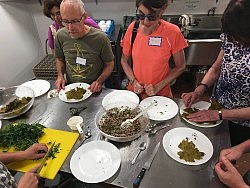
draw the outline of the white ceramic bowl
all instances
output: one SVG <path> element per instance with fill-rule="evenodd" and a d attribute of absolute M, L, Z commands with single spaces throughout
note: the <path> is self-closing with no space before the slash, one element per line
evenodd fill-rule
<path fill-rule="evenodd" d="M 139 106 L 139 98 L 135 93 L 128 90 L 116 90 L 111 92 L 104 97 L 102 101 L 102 105 L 106 110 L 110 108 L 124 106 L 128 106 L 132 108 L 135 108 L 138 104 Z"/>
<path fill-rule="evenodd" d="M 24 86 L 13 86 L 15 87 L 11 87 L 1 90 L 0 91 L 0 109 L 4 107 L 16 99 L 20 99 L 23 97 L 30 97 L 31 99 L 28 103 L 17 109 L 9 112 L 4 113 L 0 113 L 0 119 L 10 119 L 21 115 L 22 114 L 23 114 L 29 110 L 33 104 L 34 100 L 34 92 L 31 88 Z"/>
<path fill-rule="evenodd" d="M 115 136 L 103 131 L 100 127 L 100 121 L 107 112 L 108 111 L 103 108 L 101 108 L 98 112 L 95 117 L 95 122 L 97 127 L 100 131 L 102 135 L 109 139 L 113 141 L 122 142 L 128 142 L 133 140 L 137 138 L 142 135 L 146 128 L 149 123 L 149 119 L 147 113 L 146 113 L 140 117 L 138 119 L 140 123 L 140 129 L 136 132 L 135 133 L 128 136 Z M 133 111 L 136 111 L 137 115 L 143 108 L 139 106 L 135 107 L 137 108 L 133 108 Z M 112 108 L 107 108 L 110 109 Z M 125 129 L 124 131 L 126 131 Z"/>

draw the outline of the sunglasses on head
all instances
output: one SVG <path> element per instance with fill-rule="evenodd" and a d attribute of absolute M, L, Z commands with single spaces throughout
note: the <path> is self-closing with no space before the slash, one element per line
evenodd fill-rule
<path fill-rule="evenodd" d="M 150 21 L 155 21 L 157 19 L 157 15 L 148 14 L 146 15 L 142 13 L 137 13 L 136 16 L 136 18 L 140 20 L 144 20 L 146 18 Z"/>

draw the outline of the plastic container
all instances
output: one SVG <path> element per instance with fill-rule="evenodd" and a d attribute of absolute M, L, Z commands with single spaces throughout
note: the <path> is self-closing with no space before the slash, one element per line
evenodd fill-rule
<path fill-rule="evenodd" d="M 102 31 L 106 33 L 110 40 L 112 38 L 114 31 L 115 28 L 114 21 L 115 20 L 105 19 L 100 20 L 99 19 L 95 20 L 96 22 L 102 30 Z"/>
<path fill-rule="evenodd" d="M 21 99 L 24 97 L 30 97 L 31 99 L 28 103 L 14 110 L 8 111 L 10 112 L 0 113 L 0 119 L 9 119 L 17 117 L 23 114 L 29 110 L 32 106 L 34 101 L 35 95 L 34 97 L 34 92 L 31 88 L 23 86 L 13 86 L 15 87 L 10 87 L 0 91 L 0 108 L 3 108 L 10 104 L 10 102 L 14 101 L 16 99 Z"/>
<path fill-rule="evenodd" d="M 35 76 L 37 79 L 54 80 L 57 78 L 57 71 L 54 57 L 52 57 L 54 56 L 50 54 L 46 56 L 33 68 L 33 72 Z"/>
<path fill-rule="evenodd" d="M 80 116 L 75 116 L 71 117 L 67 122 L 68 127 L 69 126 L 71 130 L 78 130 L 78 131 L 81 135 L 83 132 L 84 127 L 83 122 L 83 118 Z"/>

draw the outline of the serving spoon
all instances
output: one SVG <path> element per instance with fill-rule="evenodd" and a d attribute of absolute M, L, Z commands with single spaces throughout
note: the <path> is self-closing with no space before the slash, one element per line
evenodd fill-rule
<path fill-rule="evenodd" d="M 141 151 L 145 150 L 147 146 L 147 143 L 146 142 L 142 142 L 139 146 L 139 151 L 138 152 L 132 161 L 131 164 L 134 164 Z"/>
<path fill-rule="evenodd" d="M 152 102 L 151 104 L 144 109 L 137 115 L 132 119 L 126 119 L 123 123 L 122 121 L 121 128 L 127 128 L 127 127 L 132 125 L 134 121 L 144 114 L 151 108 L 156 104 Z"/>
<path fill-rule="evenodd" d="M 85 133 L 84 136 L 83 141 L 82 139 L 79 145 L 80 147 L 84 142 L 84 141 L 91 137 L 92 136 L 91 132 L 92 131 L 88 129 Z"/>
<path fill-rule="evenodd" d="M 156 130 L 157 129 L 153 130 L 152 128 L 151 131 L 149 127 L 148 133 L 149 131 L 149 135 L 154 135 L 159 131 L 166 128 L 167 127 L 169 127 L 169 125 L 166 125 L 162 127 Z"/>

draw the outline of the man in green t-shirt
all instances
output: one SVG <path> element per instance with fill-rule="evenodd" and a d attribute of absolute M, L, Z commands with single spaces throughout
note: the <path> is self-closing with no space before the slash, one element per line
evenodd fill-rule
<path fill-rule="evenodd" d="M 99 92 L 101 89 L 104 82 L 112 72 L 114 65 L 114 56 L 111 47 L 110 41 L 105 33 L 97 29 L 84 25 L 84 21 L 86 18 L 87 14 L 85 10 L 84 3 L 80 0 L 63 0 L 60 7 L 60 11 L 63 23 L 65 27 L 59 30 L 56 35 L 55 42 L 55 54 L 58 76 L 55 84 L 58 91 L 65 88 L 65 84 L 64 73 L 66 73 L 67 83 L 81 82 L 90 83 L 90 92 Z"/>

